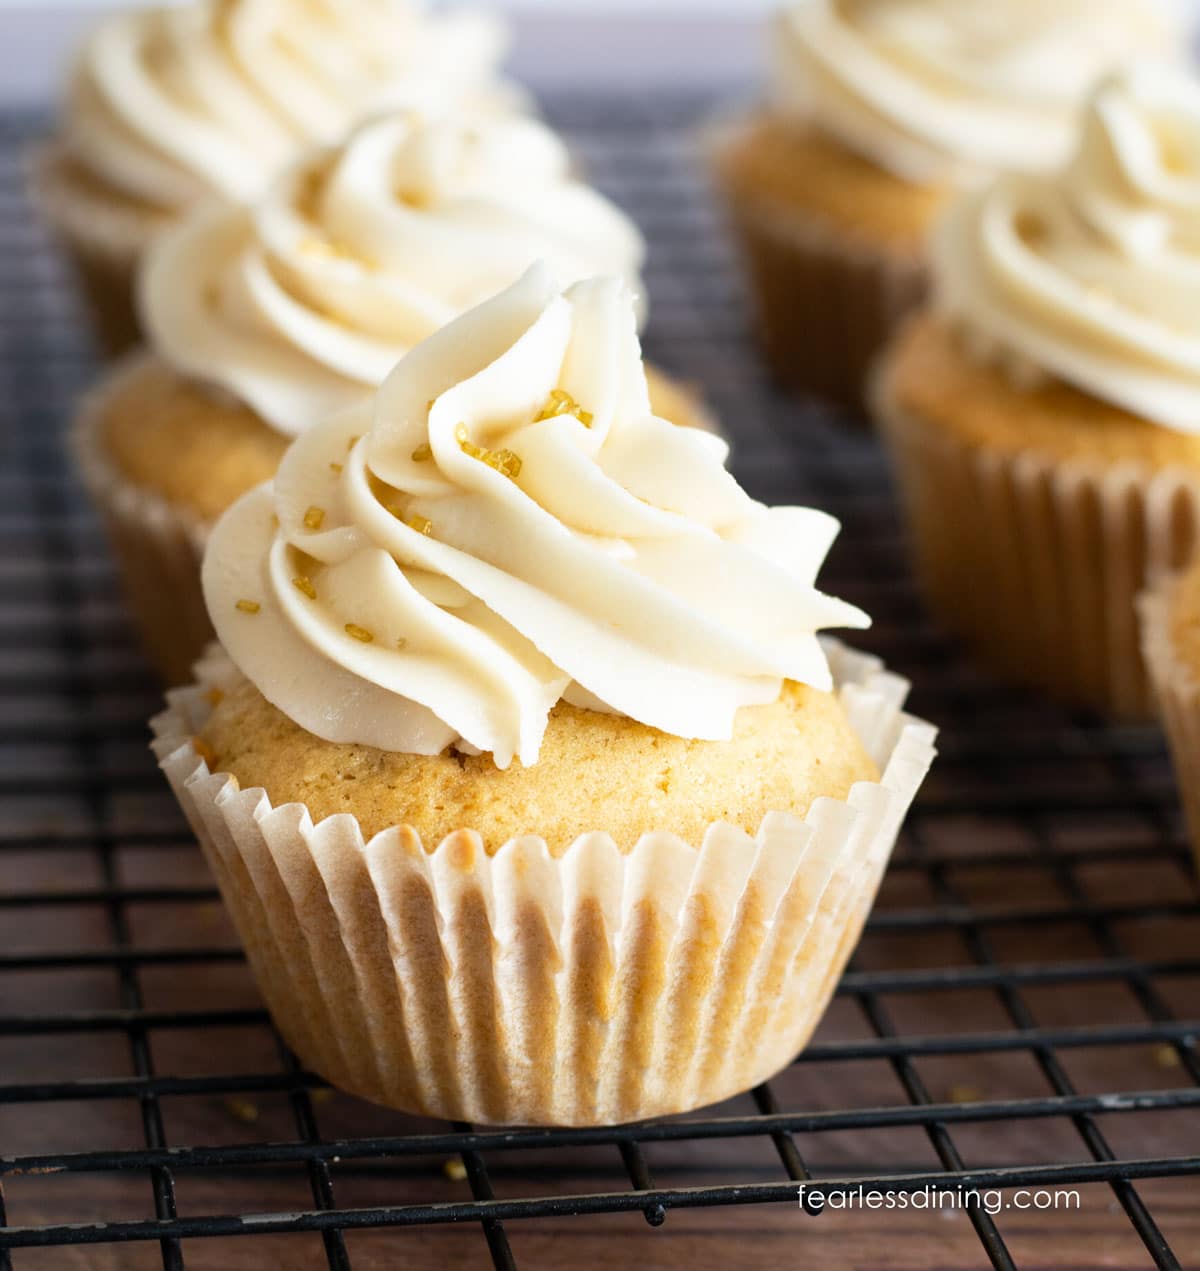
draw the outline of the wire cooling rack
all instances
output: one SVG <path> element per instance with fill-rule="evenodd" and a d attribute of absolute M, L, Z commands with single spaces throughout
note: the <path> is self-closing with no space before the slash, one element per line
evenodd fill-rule
<path fill-rule="evenodd" d="M 26 210 L 20 157 L 41 120 L 0 121 L 0 410 L 4 411 L 0 487 L 0 1119 L 0 1268 L 245 1268 L 619 1265 L 955 1267 L 1200 1266 L 1200 911 L 1166 758 L 1156 732 L 1109 729 L 988 683 L 925 620 L 911 589 L 881 454 L 866 431 L 772 392 L 753 354 L 733 264 L 691 140 L 703 101 L 630 98 L 550 103 L 591 177 L 634 214 L 651 241 L 649 356 L 703 386 L 733 437 L 738 475 L 763 500 L 821 505 L 845 524 L 826 578 L 830 590 L 868 608 L 877 626 L 860 641 L 916 680 L 915 709 L 943 725 L 942 756 L 906 831 L 865 938 L 813 1046 L 782 1076 L 731 1103 L 687 1117 L 617 1129 L 503 1132 L 414 1120 L 359 1103 L 301 1072 L 271 1030 L 197 851 L 147 751 L 145 721 L 160 699 L 130 640 L 102 540 L 62 454 L 63 420 L 95 368 L 62 270 Z M 796 1203 L 799 1184 L 886 1191 L 893 1206 L 808 1217 Z M 974 1207 L 918 1206 L 928 1189 L 993 1189 Z M 1050 1213 L 1029 1209 L 1033 1188 L 1054 1201 Z"/>

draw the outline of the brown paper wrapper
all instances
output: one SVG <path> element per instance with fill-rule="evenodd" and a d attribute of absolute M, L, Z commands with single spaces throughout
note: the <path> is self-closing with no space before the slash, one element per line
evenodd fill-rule
<path fill-rule="evenodd" d="M 904 318 L 926 298 L 929 274 L 923 258 L 877 247 L 801 210 L 759 198 L 727 177 L 720 154 L 733 135 L 728 129 L 715 129 L 706 146 L 749 277 L 762 349 L 773 376 L 789 388 L 823 396 L 856 412 L 864 408 L 871 365 Z"/>
<path fill-rule="evenodd" d="M 191 668 L 215 635 L 203 599 L 199 574 L 210 525 L 193 514 L 125 478 L 107 457 L 100 428 L 107 394 L 119 392 L 125 376 L 136 375 L 145 355 L 136 353 L 114 368 L 103 384 L 84 403 L 72 431 L 71 447 L 90 494 L 103 520 L 117 566 L 126 602 L 148 659 L 166 684 L 184 684 L 191 679 Z M 696 390 L 649 366 L 647 371 L 654 407 L 678 425 L 718 432 L 716 421 Z"/>
<path fill-rule="evenodd" d="M 100 388 L 84 403 L 70 435 L 71 449 L 92 500 L 101 517 L 115 561 L 124 597 L 145 653 L 166 684 L 182 684 L 191 680 L 191 667 L 214 636 L 200 586 L 200 567 L 209 526 L 191 513 L 125 478 L 106 456 L 101 429 L 105 388 Z M 143 358 L 137 354 L 113 370 L 106 382 L 114 392 L 125 375 L 135 374 Z"/>
<path fill-rule="evenodd" d="M 1149 582 L 1187 561 L 1200 535 L 1200 481 L 1185 471 L 1052 458 L 1033 451 L 1010 454 L 981 450 L 896 407 L 881 375 L 874 392 L 876 418 L 887 443 L 905 509 L 918 575 L 929 606 L 938 620 L 963 638 L 980 658 L 1009 681 L 1033 686 L 1068 704 L 1090 706 L 1127 721 L 1153 718 L 1155 706 L 1140 647 L 1135 601 Z"/>
<path fill-rule="evenodd" d="M 169 217 L 111 197 L 106 199 L 99 187 L 84 181 L 62 146 L 51 142 L 32 154 L 29 166 L 30 187 L 36 204 L 70 262 L 99 347 L 106 357 L 117 357 L 139 343 L 141 335 L 134 298 L 138 260 L 153 237 L 171 222 Z"/>
<path fill-rule="evenodd" d="M 229 774 L 211 773 L 193 744 L 215 694 L 241 679 L 217 645 L 196 668 L 197 683 L 168 695 L 169 709 L 153 721 L 155 752 L 206 853 L 273 1018 L 303 1064 L 363 1098 L 416 1113 L 488 1124 L 608 1124 L 685 1111 L 749 1089 L 787 1064 L 811 1037 L 860 934 L 902 821 L 933 757 L 934 729 L 902 713 L 907 683 L 883 671 L 878 662 L 830 644 L 831 661 L 851 722 L 881 767 L 881 781 L 856 785 L 846 800 L 819 799 L 803 820 L 781 813 L 767 815 L 755 837 L 715 823 L 698 847 L 664 832 L 648 833 L 625 855 L 603 831 L 584 835 L 557 859 L 535 835 L 512 840 L 491 857 L 468 828 L 428 850 L 410 828 L 392 828 L 365 842 L 355 817 L 339 814 L 315 826 L 303 805 L 273 806 L 263 789 L 241 790 Z"/>
<path fill-rule="evenodd" d="M 1198 871 L 1200 867 L 1200 680 L 1194 667 L 1180 657 L 1171 635 L 1171 613 L 1174 594 L 1179 582 L 1177 574 L 1163 578 L 1142 596 L 1139 603 L 1143 655 L 1159 706 L 1160 713 L 1168 739 Z"/>

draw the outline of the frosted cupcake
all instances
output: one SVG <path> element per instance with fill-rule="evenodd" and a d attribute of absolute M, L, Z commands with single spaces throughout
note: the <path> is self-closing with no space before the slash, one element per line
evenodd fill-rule
<path fill-rule="evenodd" d="M 1164 577 L 1141 600 L 1142 637 L 1144 654 L 1169 741 L 1198 871 L 1200 867 L 1200 561 L 1181 574 Z"/>
<path fill-rule="evenodd" d="M 932 610 L 1000 671 L 1071 702 L 1089 704 L 1129 718 L 1148 714 L 1152 706 L 1138 645 L 1134 600 L 1148 581 L 1188 560 L 1200 526 L 1200 84 L 1162 68 L 1146 67 L 1110 79 L 1095 93 L 1075 159 L 1057 175 L 1039 178 L 1009 176 L 956 204 L 935 236 L 935 305 L 909 322 L 885 357 L 878 386 L 878 409 L 905 499 L 920 572 Z"/>
<path fill-rule="evenodd" d="M 858 406 L 870 363 L 900 318 L 921 300 L 927 287 L 926 237 L 952 193 L 1000 170 L 1052 169 L 1067 158 L 1074 140 L 1079 106 L 1096 79 L 1118 61 L 1139 53 L 1164 57 L 1180 40 L 1154 0 L 805 0 L 784 6 L 771 30 L 771 86 L 767 103 L 755 116 L 727 133 L 717 150 L 717 171 L 749 266 L 766 356 L 779 380 Z"/>
<path fill-rule="evenodd" d="M 206 851 L 275 1021 L 304 1064 L 358 1095 L 409 1111 L 486 1123 L 603 1124 L 692 1109 L 755 1085 L 788 1062 L 811 1034 L 858 938 L 901 820 L 932 756 L 933 730 L 901 714 L 905 686 L 873 662 L 817 641 L 823 627 L 865 625 L 865 616 L 813 587 L 837 524 L 817 511 L 753 503 L 725 470 L 726 445 L 712 435 L 671 427 L 651 413 L 629 289 L 616 279 L 587 280 L 560 294 L 540 267 L 504 293 L 445 328 L 401 361 L 375 399 L 308 430 L 289 449 L 275 482 L 245 495 L 218 523 L 204 561 L 204 594 L 221 640 L 154 724 L 157 754 Z"/>
<path fill-rule="evenodd" d="M 75 262 L 103 347 L 114 353 L 138 338 L 132 291 L 136 262 L 155 236 L 209 196 L 244 202 L 260 196 L 267 182 L 308 145 L 334 142 L 370 111 L 411 103 L 431 112 L 469 105 L 485 110 L 511 107 L 514 92 L 493 78 L 507 41 L 501 25 L 478 12 L 431 18 L 415 0 L 194 0 L 183 6 L 122 13 L 101 23 L 83 47 L 71 77 L 60 135 L 37 159 L 34 178 L 40 205 Z"/>
<path fill-rule="evenodd" d="M 152 659 L 174 683 L 183 678 L 211 633 L 198 592 L 198 559 L 208 527 L 238 496 L 273 474 L 290 438 L 376 388 L 400 356 L 453 317 L 512 283 L 535 259 L 544 258 L 567 280 L 603 271 L 624 276 L 635 289 L 644 246 L 634 226 L 616 207 L 571 177 L 567 149 L 543 124 L 518 118 L 424 121 L 402 112 L 367 124 L 339 148 L 314 152 L 283 176 L 253 209 L 213 204 L 161 238 L 147 256 L 139 289 L 151 349 L 112 371 L 84 409 L 75 446 L 91 490 L 109 525 L 130 601 Z M 703 421 L 685 393 L 659 378 L 655 408 L 680 423 Z"/>

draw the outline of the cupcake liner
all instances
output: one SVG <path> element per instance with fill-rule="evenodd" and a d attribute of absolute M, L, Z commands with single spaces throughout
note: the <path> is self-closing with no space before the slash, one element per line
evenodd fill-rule
<path fill-rule="evenodd" d="M 980 450 L 902 410 L 888 400 L 882 380 L 877 384 L 875 413 L 887 441 L 904 504 L 920 582 L 931 610 L 987 663 L 1009 680 L 1033 686 L 1066 703 L 1095 707 L 1127 721 L 1153 717 L 1154 703 L 1140 648 L 1135 600 L 1149 582 L 1187 562 L 1200 535 L 1200 479 L 1183 469 L 1154 470 L 1131 462 L 1108 466 L 1089 459 L 1058 459 L 1030 450 L 1012 454 Z"/>
<path fill-rule="evenodd" d="M 89 189 L 71 171 L 71 159 L 62 145 L 51 142 L 32 154 L 29 165 L 29 181 L 34 200 L 71 263 L 98 345 L 107 357 L 116 357 L 140 342 L 140 328 L 134 298 L 137 264 L 148 243 L 171 219 L 163 214 L 140 210 L 116 199 L 105 199 L 100 191 Z"/>
<path fill-rule="evenodd" d="M 736 129 L 729 124 L 714 127 L 706 145 L 749 276 L 762 349 L 773 375 L 789 388 L 819 394 L 858 412 L 864 405 L 869 372 L 877 356 L 901 321 L 925 299 L 930 282 L 924 257 L 874 245 L 818 216 L 759 197 L 726 176 L 721 157 L 723 149 L 736 142 Z"/>
<path fill-rule="evenodd" d="M 935 729 L 902 713 L 907 684 L 870 659 L 830 642 L 831 663 L 850 717 L 884 774 L 878 783 L 858 783 L 845 801 L 818 799 L 805 818 L 769 813 L 754 838 L 726 824 L 710 825 L 699 849 L 666 832 L 648 833 L 626 854 L 603 832 L 582 835 L 558 858 L 534 835 L 513 839 L 489 857 L 477 833 L 460 829 L 429 851 L 409 827 L 388 829 L 366 842 L 352 815 L 336 815 L 314 825 L 304 805 L 273 806 L 263 789 L 241 789 L 230 774 L 210 772 L 194 743 L 216 699 L 241 679 L 217 645 L 197 666 L 194 686 L 168 693 L 168 709 L 152 722 L 155 752 L 206 853 L 277 1027 L 305 1065 L 361 1097 L 416 1113 L 488 1124 L 609 1124 L 690 1110 L 748 1089 L 784 1067 L 809 1040 L 860 934 L 904 815 L 932 760 Z"/>
<path fill-rule="evenodd" d="M 188 683 L 192 665 L 214 635 L 200 585 L 200 566 L 209 528 L 201 519 L 158 495 L 129 481 L 106 456 L 102 436 L 104 406 L 108 393 L 117 392 L 126 377 L 138 375 L 147 355 L 137 354 L 126 358 L 85 402 L 70 433 L 70 446 L 85 484 L 102 521 L 115 561 L 124 597 L 146 655 L 166 684 Z"/>
<path fill-rule="evenodd" d="M 1170 747 L 1182 803 L 1197 864 L 1200 872 L 1200 681 L 1194 668 L 1179 657 L 1171 636 L 1171 607 L 1179 576 L 1171 575 L 1162 579 L 1140 597 L 1139 606 L 1143 655 L 1156 696 Z"/>

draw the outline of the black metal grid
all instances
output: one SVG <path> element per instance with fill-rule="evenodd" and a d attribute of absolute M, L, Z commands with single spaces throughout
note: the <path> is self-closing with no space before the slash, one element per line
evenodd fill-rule
<path fill-rule="evenodd" d="M 188 834 L 145 749 L 145 720 L 159 701 L 130 641 L 102 544 L 60 447 L 69 404 L 95 370 L 62 270 L 24 206 L 20 156 L 42 121 L 15 117 L 0 121 L 0 409 L 4 411 L 0 477 L 0 1173 L 9 1201 L 0 1226 L 0 1267 L 64 1266 L 65 1246 L 105 1246 L 112 1262 L 74 1250 L 70 1266 L 228 1266 L 249 1243 L 282 1266 L 394 1266 L 411 1254 L 414 1229 L 468 1223 L 497 1267 L 516 1267 L 526 1233 L 540 1221 L 640 1212 L 657 1227 L 653 1257 L 671 1262 L 673 1237 L 690 1209 L 795 1201 L 797 1181 L 889 1188 L 1077 1186 L 1126 1266 L 1178 1267 L 1200 1261 L 1200 1055 L 1200 912 L 1166 758 L 1154 731 L 1112 730 L 988 683 L 925 620 L 910 587 L 880 451 L 867 432 L 770 391 L 754 358 L 730 252 L 709 195 L 692 132 L 707 104 L 692 98 L 551 102 L 592 178 L 632 211 L 651 242 L 649 356 L 703 386 L 734 440 L 737 474 L 759 498 L 827 507 L 845 524 L 826 582 L 877 618 L 863 643 L 915 678 L 914 708 L 943 725 L 942 758 L 909 824 L 861 948 L 816 1041 L 788 1073 L 731 1104 L 683 1118 L 618 1129 L 500 1132 L 414 1121 L 360 1105 L 301 1072 L 270 1030 Z M 1011 1214 L 971 1210 L 974 1256 L 1000 1268 L 1044 1262 Z M 813 1257 L 818 1227 L 798 1214 L 779 1233 L 778 1258 Z M 909 1228 L 895 1239 L 936 1242 L 945 1235 Z M 290 1233 L 282 1259 L 270 1235 Z M 385 1243 L 354 1243 L 368 1229 Z"/>

